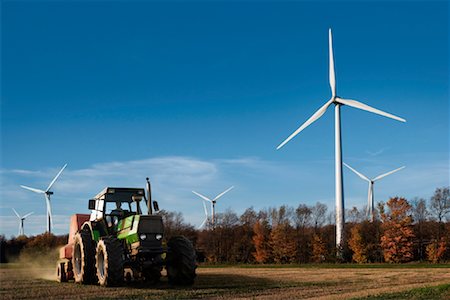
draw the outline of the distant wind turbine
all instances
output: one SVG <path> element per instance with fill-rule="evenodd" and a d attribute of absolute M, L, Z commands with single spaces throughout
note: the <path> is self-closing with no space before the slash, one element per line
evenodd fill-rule
<path fill-rule="evenodd" d="M 50 183 L 46 190 L 42 190 L 22 185 L 20 186 L 23 188 L 39 194 L 44 194 L 45 200 L 46 200 L 47 214 L 47 232 L 51 234 L 51 228 L 53 225 L 53 220 L 52 216 L 50 196 L 54 193 L 50 190 L 56 181 L 64 170 L 66 168 L 67 164 L 65 164 L 55 177 L 53 179 Z"/>
<path fill-rule="evenodd" d="M 364 175 L 354 169 L 350 166 L 348 164 L 344 163 L 344 165 L 365 181 L 369 182 L 368 195 L 368 199 L 367 216 L 370 216 L 370 219 L 372 223 L 374 220 L 374 194 L 373 190 L 374 182 L 394 173 L 401 170 L 405 168 L 405 166 L 403 166 L 399 168 L 383 174 L 376 177 L 372 179 L 370 179 Z"/>
<path fill-rule="evenodd" d="M 31 212 L 21 217 L 13 207 L 12 209 L 17 217 L 18 217 L 19 221 L 19 229 L 18 236 L 24 235 L 24 220 L 29 216 L 35 212 Z"/>
<path fill-rule="evenodd" d="M 235 187 L 233 186 L 231 186 L 231 187 L 219 194 L 215 197 L 216 198 L 211 199 L 201 194 L 194 191 L 191 191 L 195 194 L 204 200 L 209 202 L 211 203 L 212 219 L 212 226 L 216 225 L 215 224 L 215 205 L 218 199 Z"/>
<path fill-rule="evenodd" d="M 344 197 L 343 186 L 342 163 L 341 129 L 340 112 L 340 108 L 342 105 L 346 105 L 363 110 L 377 114 L 406 123 L 405 119 L 396 116 L 379 110 L 357 101 L 348 99 L 344 99 L 338 96 L 336 92 L 336 84 L 332 40 L 332 32 L 330 27 L 329 32 L 329 81 L 332 95 L 330 99 L 320 108 L 304 123 L 287 138 L 277 147 L 277 151 L 304 129 L 320 118 L 331 104 L 335 104 L 335 190 L 336 212 L 336 246 L 338 250 L 338 257 L 342 255 L 343 236 L 345 219 L 344 218 Z"/>

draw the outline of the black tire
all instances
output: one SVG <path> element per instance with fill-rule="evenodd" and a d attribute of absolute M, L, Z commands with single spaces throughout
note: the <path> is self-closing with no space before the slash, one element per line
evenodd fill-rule
<path fill-rule="evenodd" d="M 116 238 L 110 237 L 106 237 L 98 242 L 96 253 L 96 265 L 98 281 L 101 286 L 118 286 L 122 284 L 124 280 L 123 252 L 121 241 Z"/>
<path fill-rule="evenodd" d="M 57 264 L 57 281 L 60 282 L 68 282 L 67 277 L 65 269 L 65 263 L 63 262 Z"/>
<path fill-rule="evenodd" d="M 91 284 L 96 283 L 95 268 L 95 254 L 94 241 L 92 240 L 90 232 L 87 230 L 83 230 L 75 234 L 74 239 L 74 247 L 72 260 L 73 272 L 74 279 L 76 283 L 87 284 Z"/>
<path fill-rule="evenodd" d="M 169 284 L 176 285 L 192 285 L 196 276 L 196 257 L 195 250 L 192 244 L 188 239 L 183 236 L 175 236 L 170 239 L 168 243 L 168 250 L 166 263 L 166 267 Z"/>

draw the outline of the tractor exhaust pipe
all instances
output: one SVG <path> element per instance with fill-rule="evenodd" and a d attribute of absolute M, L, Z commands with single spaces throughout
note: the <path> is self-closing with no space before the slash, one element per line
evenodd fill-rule
<path fill-rule="evenodd" d="M 148 215 L 152 215 L 152 203 L 151 190 L 151 186 L 148 176 L 146 179 L 146 185 L 147 199 Z"/>

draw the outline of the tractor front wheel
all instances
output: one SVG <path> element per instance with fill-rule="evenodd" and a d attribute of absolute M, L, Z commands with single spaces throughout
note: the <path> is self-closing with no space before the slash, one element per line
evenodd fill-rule
<path fill-rule="evenodd" d="M 95 283 L 95 254 L 94 241 L 92 240 L 90 232 L 87 230 L 82 230 L 74 235 L 74 247 L 72 261 L 74 279 L 76 283 L 86 284 L 90 284 Z"/>
<path fill-rule="evenodd" d="M 100 286 L 117 286 L 122 284 L 124 279 L 123 254 L 122 246 L 121 242 L 117 239 L 112 237 L 106 237 L 98 242 L 96 254 L 96 261 L 97 275 L 99 282 Z"/>
<path fill-rule="evenodd" d="M 65 269 L 65 263 L 63 262 L 61 262 L 57 264 L 57 281 L 60 282 L 67 282 L 67 275 Z"/>
<path fill-rule="evenodd" d="M 166 263 L 166 267 L 169 284 L 178 285 L 192 285 L 196 276 L 196 267 L 197 269 L 195 250 L 192 244 L 188 239 L 183 236 L 175 236 L 169 240 L 168 244 L 168 250 Z"/>

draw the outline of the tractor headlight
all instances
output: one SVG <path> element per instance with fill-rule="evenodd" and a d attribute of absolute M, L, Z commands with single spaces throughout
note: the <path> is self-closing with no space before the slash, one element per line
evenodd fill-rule
<path fill-rule="evenodd" d="M 142 234 L 139 236 L 141 240 L 145 240 L 147 238 L 146 234 Z"/>
<path fill-rule="evenodd" d="M 157 240 L 161 240 L 162 239 L 162 235 L 160 234 L 156 234 L 156 236 L 155 236 Z"/>

